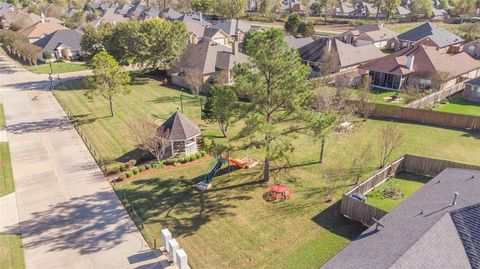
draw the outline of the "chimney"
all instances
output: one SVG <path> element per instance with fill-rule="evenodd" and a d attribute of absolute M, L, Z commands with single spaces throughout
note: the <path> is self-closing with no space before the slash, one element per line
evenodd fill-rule
<path fill-rule="evenodd" d="M 239 52 L 239 46 L 237 41 L 234 41 L 232 45 L 232 54 L 235 56 L 237 56 Z"/>
<path fill-rule="evenodd" d="M 203 22 L 203 13 L 201 12 L 199 12 L 199 21 L 202 22 Z"/>
<path fill-rule="evenodd" d="M 332 38 L 328 38 L 327 41 L 327 52 L 330 52 L 332 48 L 332 41 L 333 43 Z"/>
<path fill-rule="evenodd" d="M 407 56 L 407 63 L 406 65 L 408 69 L 412 70 L 413 68 L 415 56 L 412 54 L 411 54 Z"/>
<path fill-rule="evenodd" d="M 457 204 L 456 203 L 459 193 L 457 192 L 454 193 L 454 198 L 451 205 L 449 206 L 453 206 Z"/>

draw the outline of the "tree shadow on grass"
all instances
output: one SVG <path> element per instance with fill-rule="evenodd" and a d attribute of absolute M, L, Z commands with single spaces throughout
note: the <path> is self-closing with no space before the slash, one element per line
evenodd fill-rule
<path fill-rule="evenodd" d="M 353 240 L 359 236 L 367 228 L 358 222 L 349 219 L 341 215 L 340 212 L 341 201 L 338 201 L 318 214 L 311 219 L 313 221 L 318 225 L 327 230 L 337 235 L 349 240 Z"/>
<path fill-rule="evenodd" d="M 222 187 L 222 182 L 219 184 L 214 183 L 214 188 L 205 192 L 200 192 L 195 188 L 195 184 L 203 180 L 205 176 L 201 175 L 196 177 L 187 179 L 183 175 L 177 178 L 161 179 L 152 178 L 132 181 L 129 187 L 122 187 L 117 191 L 125 196 L 129 203 L 133 205 L 136 211 L 147 224 L 154 224 L 159 225 L 163 228 L 167 228 L 176 236 L 188 236 L 193 234 L 204 225 L 216 219 L 235 215 L 235 209 L 239 201 L 244 201 L 252 199 L 251 195 L 246 194 L 246 189 L 258 186 L 258 182 L 245 182 L 235 185 L 229 185 Z M 224 168 L 220 174 L 225 172 Z"/>

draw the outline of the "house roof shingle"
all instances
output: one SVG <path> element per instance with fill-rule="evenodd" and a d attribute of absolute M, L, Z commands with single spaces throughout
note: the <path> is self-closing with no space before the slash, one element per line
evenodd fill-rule
<path fill-rule="evenodd" d="M 186 140 L 196 136 L 200 135 L 201 133 L 199 126 L 195 124 L 188 119 L 182 114 L 178 111 L 177 111 L 171 115 L 169 119 L 168 119 L 159 127 L 157 131 L 163 135 L 161 136 L 167 140 Z"/>
<path fill-rule="evenodd" d="M 236 19 L 232 19 L 228 20 L 223 20 L 215 22 L 211 27 L 214 28 L 223 30 L 223 31 L 231 36 L 235 35 L 240 31 L 247 33 L 246 32 L 250 31 L 251 27 L 249 24 L 243 22 Z"/>
<path fill-rule="evenodd" d="M 427 22 L 423 24 L 397 36 L 398 40 L 405 41 L 416 42 L 427 37 L 428 37 L 433 41 L 441 48 L 449 46 L 463 42 L 463 39 L 453 33 L 446 30 L 446 29 L 442 28 L 435 24 L 430 22 Z"/>
<path fill-rule="evenodd" d="M 69 29 L 57 23 L 49 22 L 38 22 L 18 32 L 22 34 L 28 38 L 39 38 L 52 33 L 59 30 L 62 30 Z"/>
<path fill-rule="evenodd" d="M 467 244 L 474 252 L 478 250 L 478 242 L 465 242 L 466 237 L 473 236 L 474 240 L 478 239 L 478 224 L 470 222 L 479 216 L 478 204 L 480 200 L 478 193 L 480 186 L 480 170 L 447 168 L 380 220 L 383 227 L 370 227 L 323 266 L 322 269 L 369 268 L 470 268 L 471 258 L 463 247 Z M 459 193 L 455 205 L 453 201 L 455 192 Z M 478 251 L 472 261 L 478 262 Z"/>
<path fill-rule="evenodd" d="M 480 204 L 475 205 L 456 210 L 451 212 L 451 217 L 461 239 L 466 253 L 469 259 L 471 265 L 473 269 L 480 269 Z"/>
<path fill-rule="evenodd" d="M 65 45 L 69 47 L 73 50 L 77 50 L 81 49 L 80 43 L 83 35 L 74 30 L 68 29 L 64 30 L 59 30 L 55 32 L 45 36 L 34 42 L 33 44 L 41 48 L 45 51 L 53 52 L 55 48 L 56 48 L 61 44 Z"/>
<path fill-rule="evenodd" d="M 435 73 L 448 73 L 450 79 L 471 71 L 480 68 L 479 63 L 464 52 L 452 55 L 440 51 L 435 48 L 421 45 L 414 45 L 378 59 L 373 60 L 361 66 L 361 68 L 372 71 L 402 75 L 413 73 L 426 77 Z M 406 67 L 407 59 L 409 55 L 414 55 L 414 62 L 412 70 Z"/>
<path fill-rule="evenodd" d="M 290 48 L 291 47 L 297 49 L 298 49 L 314 41 L 315 40 L 311 37 L 301 38 L 297 38 L 291 35 L 287 35 L 289 36 L 285 36 L 284 40 L 286 41 Z"/>

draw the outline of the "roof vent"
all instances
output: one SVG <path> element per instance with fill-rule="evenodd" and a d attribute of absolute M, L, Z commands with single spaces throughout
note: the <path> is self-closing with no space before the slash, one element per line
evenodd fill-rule
<path fill-rule="evenodd" d="M 457 193 L 459 192 L 455 192 L 454 194 L 454 198 L 450 206 L 452 206 L 456 205 L 457 199 L 459 194 Z"/>

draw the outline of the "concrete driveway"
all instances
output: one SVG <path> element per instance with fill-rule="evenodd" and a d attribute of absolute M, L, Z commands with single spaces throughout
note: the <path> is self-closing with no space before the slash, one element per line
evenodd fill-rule
<path fill-rule="evenodd" d="M 69 268 L 160 268 L 165 257 L 159 257 L 159 253 L 151 251 L 98 167 L 84 144 L 51 93 L 47 91 L 49 84 L 46 75 L 33 74 L 19 67 L 8 57 L 0 55 L 0 85 L 7 124 L 7 133 L 10 146 L 20 226 L 27 268 Z M 75 76 L 85 73 L 70 75 Z"/>

